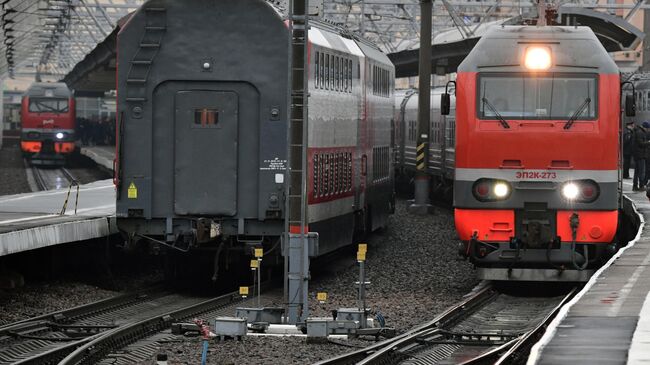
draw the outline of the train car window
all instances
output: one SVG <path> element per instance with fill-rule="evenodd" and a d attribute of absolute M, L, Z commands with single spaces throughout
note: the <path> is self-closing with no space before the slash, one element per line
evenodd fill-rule
<path fill-rule="evenodd" d="M 194 109 L 194 126 L 208 127 L 215 126 L 218 124 L 219 111 L 216 109 L 203 108 L 199 109 Z"/>
<path fill-rule="evenodd" d="M 337 92 L 339 89 L 339 82 L 340 84 L 339 75 L 339 58 L 337 55 L 334 59 L 334 79 L 335 81 L 334 88 Z"/>
<path fill-rule="evenodd" d="M 345 76 L 346 74 L 344 69 L 345 65 L 344 59 L 342 56 L 339 61 L 339 69 L 340 81 L 341 85 L 340 87 L 340 91 L 343 92 L 347 85 L 346 84 Z"/>
<path fill-rule="evenodd" d="M 324 55 L 321 51 L 320 56 L 320 72 L 319 70 L 320 76 L 320 88 L 323 89 L 324 85 L 325 68 L 324 59 Z"/>
<path fill-rule="evenodd" d="M 334 74 L 334 56 L 332 55 L 328 56 L 330 57 L 330 90 L 334 90 L 335 81 Z"/>
<path fill-rule="evenodd" d="M 495 109 L 503 118 L 535 120 L 568 119 L 582 107 L 578 120 L 592 120 L 596 118 L 597 108 L 597 75 L 555 73 L 538 75 L 520 74 L 483 74 L 479 76 L 479 81 L 477 105 L 479 119 L 496 119 Z"/>
<path fill-rule="evenodd" d="M 68 103 L 68 99 L 46 98 L 39 98 L 29 97 L 29 106 L 28 108 L 29 112 L 40 113 L 67 113 L 69 109 Z"/>
<path fill-rule="evenodd" d="M 377 67 L 375 66 L 373 66 L 372 71 L 372 87 L 373 95 L 376 95 L 377 85 L 376 86 L 377 80 Z"/>
<path fill-rule="evenodd" d="M 345 84 L 345 80 L 344 75 L 345 75 L 344 71 L 343 58 L 340 58 L 339 61 L 339 73 L 340 87 L 340 91 L 344 91 Z"/>
<path fill-rule="evenodd" d="M 325 57 L 325 89 L 330 89 L 330 80 L 329 61 L 329 55 L 326 54 Z"/>
<path fill-rule="evenodd" d="M 455 145 L 455 119 L 448 116 L 447 119 L 446 139 L 446 143 L 447 147 L 454 147 Z M 455 114 L 451 114 L 449 115 L 453 115 Z"/>
<path fill-rule="evenodd" d="M 319 73 L 320 67 L 319 69 L 320 52 L 316 52 L 315 62 L 314 73 L 314 82 L 315 88 L 318 88 L 320 79 L 319 77 Z"/>
<path fill-rule="evenodd" d="M 649 100 L 646 97 L 644 92 L 642 92 L 641 95 L 641 110 L 646 110 L 646 100 Z"/>
<path fill-rule="evenodd" d="M 343 91 L 348 92 L 348 60 L 342 59 L 341 60 L 343 63 L 343 67 L 341 67 L 341 78 L 343 81 Z"/>
<path fill-rule="evenodd" d="M 388 74 L 387 70 L 382 70 L 383 75 L 382 90 L 382 95 L 386 97 L 388 96 Z"/>
<path fill-rule="evenodd" d="M 637 105 L 640 110 L 644 110 L 642 108 L 642 94 L 641 92 L 637 92 Z"/>
<path fill-rule="evenodd" d="M 352 60 L 348 60 L 348 66 L 349 64 L 348 71 L 348 77 L 350 84 L 349 92 L 351 93 L 353 88 L 353 77 L 352 73 L 353 65 Z"/>

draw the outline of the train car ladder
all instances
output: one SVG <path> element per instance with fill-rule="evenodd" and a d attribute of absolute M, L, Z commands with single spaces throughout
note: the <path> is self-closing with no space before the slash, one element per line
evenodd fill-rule
<path fill-rule="evenodd" d="M 130 66 L 126 82 L 127 86 L 126 101 L 129 102 L 144 103 L 147 99 L 147 82 L 153 62 L 161 46 L 163 37 L 166 31 L 166 9 L 155 7 L 149 7 L 144 9 L 146 19 L 145 30 L 140 41 L 139 48 L 130 62 Z"/>
<path fill-rule="evenodd" d="M 317 234 L 308 233 L 306 174 L 307 129 L 308 123 L 307 53 L 309 21 L 307 13 L 308 0 L 291 0 L 289 8 L 289 28 L 291 34 L 289 80 L 288 84 L 290 101 L 289 106 L 290 115 L 289 119 L 288 146 L 289 167 L 287 183 L 288 193 L 286 209 L 287 225 L 288 230 L 284 247 L 288 315 L 290 325 L 305 321 L 309 314 L 308 297 L 309 259 L 310 244 L 317 246 Z"/>

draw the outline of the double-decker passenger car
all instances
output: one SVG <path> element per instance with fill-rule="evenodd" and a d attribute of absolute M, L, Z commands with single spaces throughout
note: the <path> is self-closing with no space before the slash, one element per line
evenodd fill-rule
<path fill-rule="evenodd" d="M 118 35 L 118 159 L 116 171 L 118 227 L 127 235 L 179 250 L 199 248 L 241 248 L 247 245 L 262 245 L 270 249 L 277 243 L 284 229 L 286 191 L 284 180 L 287 156 L 289 34 L 285 18 L 275 6 L 265 1 L 213 0 L 152 0 L 146 2 L 125 24 Z M 310 22 L 309 39 L 308 210 L 309 230 L 320 234 L 319 255 L 352 242 L 354 234 L 375 229 L 385 225 L 393 206 L 393 180 L 390 137 L 393 112 L 394 67 L 387 57 L 374 45 L 336 26 L 315 20 Z"/>
<path fill-rule="evenodd" d="M 429 162 L 427 171 L 431 178 L 431 191 L 432 195 L 446 199 L 451 199 L 451 193 L 453 185 L 455 148 L 455 97 L 450 94 L 450 113 L 446 115 L 441 114 L 441 95 L 445 93 L 445 87 L 436 87 L 431 89 L 431 99 L 429 145 Z M 417 135 L 418 91 L 413 89 L 397 90 L 395 94 L 395 119 L 394 127 L 395 165 L 397 186 L 402 189 L 410 186 L 416 171 L 415 162 Z M 448 89 L 450 93 L 454 89 Z"/>
<path fill-rule="evenodd" d="M 484 35 L 458 69 L 456 89 L 456 134 L 454 198 L 456 228 L 463 243 L 462 251 L 478 268 L 479 276 L 484 279 L 585 281 L 612 249 L 618 223 L 620 195 L 619 172 L 620 84 L 618 68 L 591 30 L 585 27 L 542 26 L 504 26 L 493 28 Z"/>
<path fill-rule="evenodd" d="M 31 85 L 22 98 L 21 115 L 21 148 L 24 154 L 31 157 L 33 164 L 65 164 L 65 156 L 75 151 L 75 103 L 71 92 L 64 83 L 46 83 L 38 82 Z"/>

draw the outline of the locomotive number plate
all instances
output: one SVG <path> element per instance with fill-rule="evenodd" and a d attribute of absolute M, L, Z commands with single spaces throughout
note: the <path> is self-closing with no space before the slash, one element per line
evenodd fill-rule
<path fill-rule="evenodd" d="M 548 180 L 552 180 L 557 179 L 557 172 L 539 171 L 518 171 L 514 174 L 516 179 L 529 179 Z"/>

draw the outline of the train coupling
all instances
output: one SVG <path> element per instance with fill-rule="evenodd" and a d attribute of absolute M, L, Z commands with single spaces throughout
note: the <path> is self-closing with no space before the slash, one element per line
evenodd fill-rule
<path fill-rule="evenodd" d="M 196 233 L 197 243 L 203 243 L 215 240 L 222 235 L 222 228 L 220 223 L 211 219 L 205 218 L 199 218 L 196 222 Z"/>

